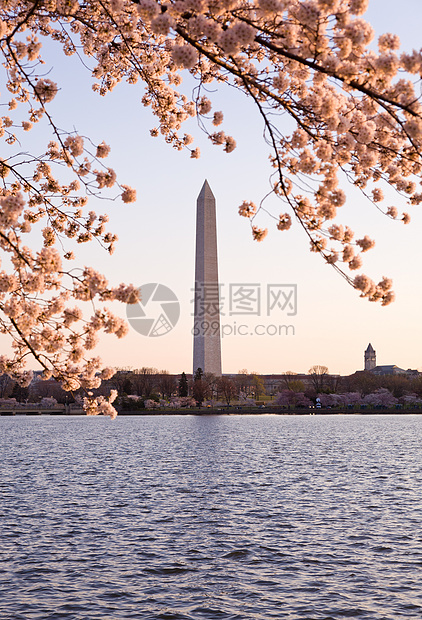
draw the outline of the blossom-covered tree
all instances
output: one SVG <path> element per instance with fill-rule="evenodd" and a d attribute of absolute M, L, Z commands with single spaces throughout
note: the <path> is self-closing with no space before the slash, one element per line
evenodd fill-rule
<path fill-rule="evenodd" d="M 364 403 L 372 406 L 387 407 L 391 407 L 398 403 L 398 399 L 393 396 L 390 391 L 386 388 L 378 388 L 375 392 L 364 397 Z"/>
<path fill-rule="evenodd" d="M 411 407 L 421 407 L 422 405 L 422 400 L 417 394 L 408 392 L 408 393 L 399 398 L 400 402 L 400 403 Z"/>
<path fill-rule="evenodd" d="M 86 209 L 89 195 L 115 187 L 125 203 L 135 202 L 135 191 L 117 183 L 115 171 L 101 164 L 111 148 L 103 142 L 95 145 L 75 132 L 59 130 L 48 108 L 60 87 L 49 78 L 49 66 L 42 57 L 40 37 L 48 37 L 60 44 L 64 54 L 90 57 L 94 61 L 93 88 L 103 96 L 121 81 L 144 83 L 143 103 L 157 116 L 157 126 L 150 131 L 180 151 L 187 148 L 193 158 L 200 156 L 191 136 L 183 132 L 183 122 L 195 115 L 212 142 L 229 153 L 236 148 L 236 140 L 220 127 L 224 120 L 223 111 L 213 109 L 210 83 L 237 88 L 254 102 L 265 131 L 272 167 L 271 190 L 284 204 L 274 227 L 285 232 L 295 219 L 309 238 L 311 249 L 332 265 L 362 296 L 385 305 L 394 300 L 390 279 L 383 277 L 376 285 L 366 274 L 349 275 L 361 269 L 362 255 L 375 244 L 366 234 L 355 240 L 352 229 L 335 223 L 336 212 L 347 200 L 340 183 L 342 174 L 390 218 L 409 222 L 408 213 L 400 213 L 395 205 L 383 205 L 383 186 L 392 187 L 410 206 L 422 203 L 422 196 L 416 181 L 421 176 L 422 114 L 418 89 L 422 67 L 421 51 L 399 52 L 400 41 L 393 33 L 378 37 L 378 52 L 369 47 L 375 32 L 363 18 L 369 0 L 3 0 L 0 6 L 0 44 L 5 80 L 2 105 L 8 108 L 0 119 L 0 132 L 5 142 L 0 165 L 0 245 L 5 258 L 0 276 L 0 326 L 14 340 L 14 356 L 0 358 L 0 372 L 7 372 L 26 384 L 30 380 L 24 369 L 27 356 L 33 356 L 48 376 L 56 377 L 68 391 L 81 387 L 88 391 L 86 405 L 93 412 L 97 404 L 110 413 L 109 404 L 96 402 L 88 392 L 113 371 L 102 368 L 99 358 L 89 356 L 100 330 L 122 336 L 127 328 L 105 307 L 96 307 L 87 317 L 81 309 L 81 302 L 136 301 L 138 295 L 132 286 L 113 287 L 93 268 L 72 269 L 73 245 L 97 239 L 111 252 L 117 237 L 106 229 L 107 217 Z M 52 128 L 43 153 L 31 153 L 24 145 L 26 132 L 43 118 Z M 251 221 L 253 238 L 260 242 L 268 232 L 256 224 L 256 214 L 265 207 L 245 199 L 238 212 Z M 183 92 L 182 76 L 185 70 L 197 82 L 193 92 Z M 30 231 L 40 230 L 41 243 Z"/>
<path fill-rule="evenodd" d="M 348 406 L 351 405 L 355 406 L 359 405 L 363 403 L 362 396 L 360 392 L 346 392 L 346 393 L 342 395 L 344 400 L 344 404 Z"/>
<path fill-rule="evenodd" d="M 281 407 L 287 407 L 288 409 L 297 407 L 302 408 L 311 406 L 311 400 L 302 392 L 295 392 L 292 390 L 282 390 L 281 392 L 277 393 L 275 397 L 274 404 Z"/>
<path fill-rule="evenodd" d="M 277 406 L 290 408 L 290 406 L 294 406 L 295 402 L 296 393 L 289 389 L 285 389 L 280 392 L 276 393 L 274 401 L 274 404 Z"/>
<path fill-rule="evenodd" d="M 193 398 L 186 396 L 178 396 L 176 397 L 171 397 L 170 402 L 170 407 L 175 408 L 179 408 L 194 407 L 196 406 L 196 402 Z"/>

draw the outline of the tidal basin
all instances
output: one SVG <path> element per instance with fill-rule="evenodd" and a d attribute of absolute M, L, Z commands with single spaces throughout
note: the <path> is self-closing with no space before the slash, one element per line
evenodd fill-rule
<path fill-rule="evenodd" d="M 337 620 L 348 618 L 377 620 L 418 619 L 422 618 L 422 501 L 422 415 L 275 416 L 271 415 L 159 416 L 109 418 L 73 416 L 0 417 L 1 472 L 0 533 L 0 616 L 2 620 L 112 620 L 132 618 L 151 620 Z"/>

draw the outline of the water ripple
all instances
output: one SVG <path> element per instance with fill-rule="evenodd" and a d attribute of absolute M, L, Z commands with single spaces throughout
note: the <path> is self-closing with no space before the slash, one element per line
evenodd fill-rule
<path fill-rule="evenodd" d="M 422 618 L 421 574 L 422 562 L 421 511 L 420 500 L 422 416 L 395 416 L 214 416 L 122 417 L 113 422 L 104 418 L 0 417 L 1 472 L 0 479 L 0 560 L 1 620 L 116 620 L 134 618 L 148 620 L 338 620 L 356 617 L 363 620 L 410 620 Z"/>

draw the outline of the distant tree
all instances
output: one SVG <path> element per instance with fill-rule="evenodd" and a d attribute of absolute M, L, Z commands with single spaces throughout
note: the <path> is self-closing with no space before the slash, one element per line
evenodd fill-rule
<path fill-rule="evenodd" d="M 144 403 L 145 410 L 146 409 L 150 409 L 148 410 L 154 409 L 158 409 L 160 406 L 160 404 L 157 399 L 146 399 Z"/>
<path fill-rule="evenodd" d="M 204 374 L 202 368 L 199 367 L 195 372 L 194 375 L 193 380 L 196 381 L 201 380 Z"/>
<path fill-rule="evenodd" d="M 127 386 L 127 381 L 131 381 L 130 380 L 132 374 L 132 370 L 128 368 L 117 368 L 115 373 L 111 379 L 109 379 L 109 384 L 113 389 L 117 390 L 118 394 L 122 395 L 123 393 L 130 394 L 131 392 L 126 391 Z"/>
<path fill-rule="evenodd" d="M 380 388 L 371 394 L 369 394 L 364 398 L 364 402 L 372 406 L 387 407 L 391 407 L 398 403 L 398 399 L 394 397 L 388 389 L 384 388 Z"/>
<path fill-rule="evenodd" d="M 233 399 L 238 395 L 238 391 L 235 382 L 230 379 L 226 377 L 222 377 L 218 379 L 217 388 L 219 393 L 223 398 L 227 405 L 230 405 Z"/>
<path fill-rule="evenodd" d="M 131 376 L 131 380 L 134 387 L 137 395 L 143 396 L 148 399 L 153 392 L 156 387 L 158 370 L 156 368 L 148 367 L 141 367 L 143 368 L 134 370 Z"/>
<path fill-rule="evenodd" d="M 400 403 L 406 406 L 406 405 L 410 407 L 416 407 L 420 408 L 422 405 L 422 399 L 415 393 L 408 393 L 399 398 L 400 402 Z"/>
<path fill-rule="evenodd" d="M 175 378 L 172 374 L 171 376 L 168 371 L 161 371 L 157 377 L 157 385 L 159 390 L 164 398 L 170 398 L 176 391 L 177 387 L 177 383 Z"/>
<path fill-rule="evenodd" d="M 362 397 L 360 393 L 361 392 L 347 392 L 343 394 L 342 395 L 343 400 L 344 404 L 348 406 L 351 405 L 353 406 L 362 404 Z"/>
<path fill-rule="evenodd" d="M 302 392 L 295 392 L 291 390 L 283 390 L 276 395 L 275 403 L 277 406 L 286 407 L 289 409 L 294 408 L 300 408 L 309 407 L 311 404 L 311 400 Z"/>
<path fill-rule="evenodd" d="M 208 372 L 203 374 L 202 379 L 207 385 L 208 386 L 210 391 L 216 391 L 217 389 L 218 377 L 217 377 L 212 373 Z"/>
<path fill-rule="evenodd" d="M 305 385 L 303 381 L 299 380 L 294 380 L 290 382 L 290 389 L 297 393 L 306 391 L 305 390 Z"/>
<path fill-rule="evenodd" d="M 252 386 L 253 378 L 246 368 L 239 370 L 235 380 L 238 386 L 238 392 L 241 392 L 250 397 L 252 390 Z"/>
<path fill-rule="evenodd" d="M 15 398 L 17 402 L 22 402 L 28 400 L 29 394 L 29 390 L 28 386 L 22 385 L 24 386 L 21 385 L 17 382 L 15 382 L 13 388 L 11 395 L 11 398 Z"/>
<path fill-rule="evenodd" d="M 176 397 L 172 396 L 170 400 L 170 407 L 175 408 L 181 408 L 192 407 L 196 406 L 196 402 L 193 398 L 187 397 L 182 397 L 178 396 Z"/>
<path fill-rule="evenodd" d="M 252 387 L 254 392 L 255 398 L 259 398 L 261 395 L 265 393 L 265 388 L 264 379 L 260 376 L 258 374 L 254 374 L 252 378 Z"/>
<path fill-rule="evenodd" d="M 0 376 L 0 398 L 8 398 L 11 394 L 13 390 L 14 384 L 15 382 L 5 373 Z"/>
<path fill-rule="evenodd" d="M 291 408 L 291 406 L 294 406 L 295 398 L 295 393 L 291 390 L 287 389 L 283 389 L 281 392 L 277 393 L 275 399 L 274 404 L 277 406 Z"/>
<path fill-rule="evenodd" d="M 199 408 L 207 397 L 209 389 L 206 383 L 201 379 L 197 379 L 193 381 L 192 390 L 192 394 Z"/>
<path fill-rule="evenodd" d="M 410 383 L 411 388 L 412 392 L 416 393 L 418 396 L 422 396 L 422 373 L 421 375 L 413 378 L 412 379 Z"/>
<path fill-rule="evenodd" d="M 205 400 L 213 396 L 213 395 L 216 390 L 216 384 L 217 378 L 211 373 L 204 373 L 202 369 L 198 368 L 194 375 L 194 379 L 192 385 L 192 395 L 195 400 L 200 407 Z"/>
<path fill-rule="evenodd" d="M 132 383 L 129 377 L 125 379 L 125 380 L 122 387 L 122 391 L 123 393 L 128 395 L 132 394 L 133 389 L 132 384 Z"/>
<path fill-rule="evenodd" d="M 389 375 L 382 378 L 384 380 L 380 381 L 380 387 L 386 388 L 392 393 L 395 398 L 400 398 L 411 389 L 411 382 L 407 376 L 403 375 Z"/>
<path fill-rule="evenodd" d="M 123 395 L 119 400 L 119 408 L 124 411 L 137 411 L 141 410 L 145 408 L 144 400 L 140 397 L 135 395 Z"/>
<path fill-rule="evenodd" d="M 336 394 L 330 393 L 320 393 L 316 395 L 320 400 L 322 407 L 335 407 L 339 404 L 343 404 L 341 399 Z"/>
<path fill-rule="evenodd" d="M 179 380 L 178 391 L 178 395 L 183 398 L 187 397 L 188 395 L 188 383 L 187 378 L 185 372 L 182 372 L 182 374 Z"/>
<path fill-rule="evenodd" d="M 317 393 L 323 391 L 326 386 L 327 377 L 328 373 L 328 367 L 321 365 L 314 365 L 309 369 L 308 373 L 310 377 L 311 382 L 314 389 Z"/>
<path fill-rule="evenodd" d="M 368 371 L 358 371 L 352 375 L 344 382 L 346 390 L 350 392 L 359 392 L 363 398 L 366 395 L 371 393 L 380 387 L 380 377 Z"/>
<path fill-rule="evenodd" d="M 291 388 L 290 386 L 296 375 L 298 374 L 291 371 L 287 371 L 281 375 L 280 388 L 282 390 L 290 390 Z"/>
<path fill-rule="evenodd" d="M 299 408 L 307 408 L 311 406 L 311 401 L 305 393 L 300 392 L 295 394 L 295 406 Z"/>
<path fill-rule="evenodd" d="M 342 377 L 339 375 L 330 375 L 330 374 L 326 376 L 326 390 L 331 393 L 338 393 L 342 391 L 343 385 Z"/>
<path fill-rule="evenodd" d="M 53 379 L 46 380 L 40 380 L 32 382 L 28 389 L 29 393 L 28 398 L 33 402 L 37 402 L 45 398 L 54 398 L 57 402 L 62 404 L 73 401 L 73 397 L 71 393 L 64 391 L 59 382 Z"/>

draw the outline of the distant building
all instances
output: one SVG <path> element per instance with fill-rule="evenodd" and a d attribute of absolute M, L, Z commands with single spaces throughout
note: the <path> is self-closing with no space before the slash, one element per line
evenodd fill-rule
<path fill-rule="evenodd" d="M 376 375 L 390 375 L 403 374 L 407 372 L 403 369 L 395 365 L 379 365 L 372 369 L 372 373 Z"/>
<path fill-rule="evenodd" d="M 376 365 L 376 353 L 370 342 L 364 354 L 364 371 L 370 371 L 372 374 L 380 376 L 389 375 L 419 375 L 420 373 L 416 370 L 409 369 L 405 370 L 401 368 L 396 365 Z"/>
<path fill-rule="evenodd" d="M 376 352 L 373 348 L 370 342 L 364 354 L 364 370 L 367 371 L 371 371 L 375 369 L 377 365 L 376 364 Z"/>
<path fill-rule="evenodd" d="M 395 365 L 382 365 L 380 366 L 376 366 L 371 372 L 376 375 L 419 375 L 418 371 L 410 369 L 405 370 Z"/>

